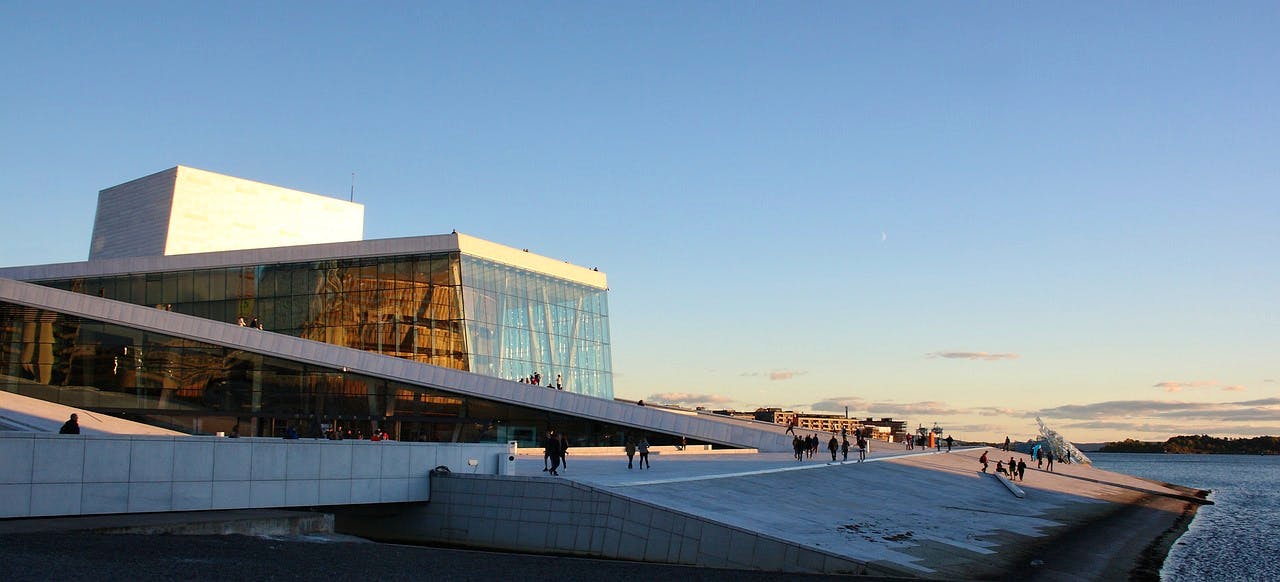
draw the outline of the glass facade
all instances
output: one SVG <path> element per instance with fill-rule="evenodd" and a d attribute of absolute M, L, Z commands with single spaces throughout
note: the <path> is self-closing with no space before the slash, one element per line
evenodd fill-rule
<path fill-rule="evenodd" d="M 558 381 L 565 389 L 598 397 L 612 398 L 611 358 L 608 333 L 608 313 L 606 291 L 463 254 L 461 263 L 467 337 L 473 372 L 510 379 L 526 379 L 537 373 L 541 385 L 555 385 Z"/>
<path fill-rule="evenodd" d="M 463 255 L 456 252 L 346 259 L 42 281 L 44 285 L 226 322 L 257 320 L 265 330 L 435 365 L 509 379 L 540 375 L 542 384 L 555 383 L 558 375 L 565 390 L 603 398 L 613 398 L 605 290 Z"/>
<path fill-rule="evenodd" d="M 236 425 L 244 436 L 282 436 L 288 424 L 296 427 L 303 436 L 317 436 L 331 429 L 350 436 L 369 436 L 375 429 L 387 430 L 396 440 L 460 442 L 519 442 L 522 447 L 542 446 L 538 439 L 550 426 L 569 435 L 573 446 L 604 446 L 621 444 L 626 428 L 562 415 L 292 361 L 53 312 L 0 302 L 0 390 L 194 433 L 228 432 Z M 673 436 L 649 435 L 654 444 L 674 442 Z"/>

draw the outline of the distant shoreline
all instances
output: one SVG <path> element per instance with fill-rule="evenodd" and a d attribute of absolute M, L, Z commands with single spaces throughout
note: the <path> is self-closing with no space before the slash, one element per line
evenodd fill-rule
<path fill-rule="evenodd" d="M 1106 453 L 1120 452 L 1127 453 L 1218 454 L 1271 455 L 1280 454 L 1280 437 L 1267 436 L 1248 438 L 1223 438 L 1204 435 L 1183 435 L 1170 438 L 1163 442 L 1142 441 L 1130 439 L 1102 444 L 1093 452 Z"/>

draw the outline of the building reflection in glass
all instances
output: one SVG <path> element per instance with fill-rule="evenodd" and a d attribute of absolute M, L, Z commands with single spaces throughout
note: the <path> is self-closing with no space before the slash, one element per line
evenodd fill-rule
<path fill-rule="evenodd" d="M 397 440 L 460 442 L 519 442 L 524 447 L 542 446 L 539 438 L 550 426 L 571 436 L 574 446 L 601 446 L 621 444 L 625 429 L 617 426 L 515 406 L 263 355 L 8 303 L 0 303 L 0 389 L 70 406 L 112 414 L 187 432 L 208 434 L 237 427 L 242 435 L 279 436 L 292 424 L 305 436 L 318 437 L 331 430 L 347 437 L 367 437 L 375 430 L 386 430 Z M 307 297 L 326 306 L 339 306 L 339 312 L 377 304 L 367 297 L 344 303 Z M 381 335 L 366 335 L 358 325 L 347 338 L 375 342 Z M 429 298 L 433 292 L 405 291 L 401 296 Z M 335 293 L 346 294 L 351 285 L 344 283 L 331 286 Z M 300 333 L 316 333 L 328 326 L 298 328 Z M 662 442 L 661 435 L 651 435 L 651 440 Z"/>
<path fill-rule="evenodd" d="M 35 283 L 225 322 L 258 321 L 265 330 L 435 365 L 509 379 L 525 378 L 538 372 L 544 386 L 559 380 L 565 390 L 609 399 L 613 396 L 606 290 L 453 252 L 447 253 L 360 258 L 41 281 Z"/>

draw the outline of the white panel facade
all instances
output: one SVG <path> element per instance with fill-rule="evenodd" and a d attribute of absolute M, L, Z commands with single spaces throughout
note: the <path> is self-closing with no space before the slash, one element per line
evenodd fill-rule
<path fill-rule="evenodd" d="M 186 167 L 178 166 L 165 253 L 169 255 L 353 241 L 363 239 L 364 205 Z"/>
<path fill-rule="evenodd" d="M 89 260 L 163 255 L 169 230 L 169 220 L 178 168 L 171 168 L 163 171 L 100 191 L 97 206 L 89 256 Z"/>
<path fill-rule="evenodd" d="M 144 257 L 354 241 L 363 239 L 364 205 L 182 166 L 179 166 L 103 190 L 99 193 L 98 206 L 89 256 L 90 260 Z"/>

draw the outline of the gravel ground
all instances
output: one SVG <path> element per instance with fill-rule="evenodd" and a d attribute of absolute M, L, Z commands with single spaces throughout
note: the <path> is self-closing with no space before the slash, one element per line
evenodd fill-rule
<path fill-rule="evenodd" d="M 575 558 L 484 552 L 314 538 L 268 538 L 233 535 L 219 536 L 108 534 L 80 532 L 0 534 L 0 576 L 7 582 L 62 580 L 196 581 L 201 580 L 358 580 L 384 582 L 398 580 L 464 581 L 539 580 L 609 582 L 664 580 L 674 582 L 725 581 L 746 582 L 786 580 L 792 582 L 831 580 L 840 577 L 715 569 Z"/>

